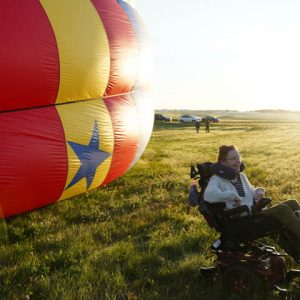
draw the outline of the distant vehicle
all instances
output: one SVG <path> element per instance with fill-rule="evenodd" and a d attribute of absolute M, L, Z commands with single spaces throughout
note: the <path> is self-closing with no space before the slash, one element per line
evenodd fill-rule
<path fill-rule="evenodd" d="M 162 114 L 155 114 L 155 120 L 161 121 L 170 122 L 172 121 L 172 117 L 167 116 Z"/>
<path fill-rule="evenodd" d="M 194 124 L 196 122 L 201 122 L 201 117 L 185 114 L 186 115 L 181 115 L 179 119 L 179 122 L 182 123 L 192 123 Z"/>
<path fill-rule="evenodd" d="M 220 120 L 218 118 L 210 116 L 204 116 L 206 117 L 202 117 L 202 122 L 204 122 L 208 121 L 212 123 L 219 123 Z"/>

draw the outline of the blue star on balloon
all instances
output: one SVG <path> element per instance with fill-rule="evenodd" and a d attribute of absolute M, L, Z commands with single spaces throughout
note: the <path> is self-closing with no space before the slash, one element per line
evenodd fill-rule
<path fill-rule="evenodd" d="M 111 155 L 110 153 L 100 150 L 99 147 L 100 142 L 99 139 L 98 126 L 96 120 L 95 122 L 91 139 L 88 145 L 84 145 L 69 141 L 68 140 L 68 144 L 70 145 L 80 161 L 81 164 L 79 169 L 76 174 L 72 180 L 68 185 L 66 189 L 70 188 L 72 186 L 82 179 L 86 177 L 87 186 L 87 190 L 92 183 L 96 173 L 96 171 L 100 164 Z"/>

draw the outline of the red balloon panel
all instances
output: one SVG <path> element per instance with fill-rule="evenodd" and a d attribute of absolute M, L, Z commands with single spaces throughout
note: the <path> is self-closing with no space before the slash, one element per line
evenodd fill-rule
<path fill-rule="evenodd" d="M 7 110 L 45 105 L 55 103 L 59 84 L 59 62 L 56 42 L 53 31 L 46 14 L 38 1 L 23 1 L 1 0 L 0 18 L 1 22 L 0 31 L 0 84 L 1 88 L 0 99 L 0 110 Z"/>
<path fill-rule="evenodd" d="M 117 1 L 105 0 L 92 0 L 93 3 L 104 25 L 109 42 L 111 61 L 110 60 L 111 65 L 109 81 L 104 95 L 115 95 L 131 91 L 136 79 L 138 58 L 138 47 L 133 29 L 128 17 Z"/>
<path fill-rule="evenodd" d="M 61 122 L 55 108 L 48 107 L 38 109 L 6 113 L 0 113 L 0 137 L 1 145 L 0 168 L 0 213 L 5 216 L 12 215 L 47 205 L 59 199 L 65 185 L 67 173 L 67 157 L 65 140 Z"/>

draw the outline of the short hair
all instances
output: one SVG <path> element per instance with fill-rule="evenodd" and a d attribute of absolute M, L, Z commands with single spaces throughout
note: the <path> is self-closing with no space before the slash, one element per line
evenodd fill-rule
<path fill-rule="evenodd" d="M 234 145 L 223 145 L 219 147 L 218 157 L 217 158 L 217 162 L 220 162 L 226 159 L 226 157 L 229 152 L 229 151 L 234 150 L 238 151 L 237 147 Z"/>

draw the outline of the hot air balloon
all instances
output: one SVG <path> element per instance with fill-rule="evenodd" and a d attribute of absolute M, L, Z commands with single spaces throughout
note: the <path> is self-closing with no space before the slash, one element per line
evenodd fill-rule
<path fill-rule="evenodd" d="M 153 103 L 149 90 L 149 84 L 151 61 L 149 38 L 142 22 L 135 9 L 123 0 L 18 0 L 3 0 L 0 4 L 0 180 L 0 204 L 1 218 L 10 216 L 39 208 L 107 184 L 123 174 L 134 165 L 143 152 L 149 140 L 153 125 Z"/>

